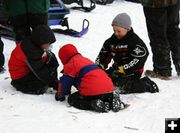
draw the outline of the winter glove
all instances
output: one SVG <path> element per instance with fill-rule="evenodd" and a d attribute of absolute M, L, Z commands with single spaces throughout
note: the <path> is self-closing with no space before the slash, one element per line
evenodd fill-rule
<path fill-rule="evenodd" d="M 122 74 L 126 74 L 125 73 L 123 66 L 119 66 L 118 68 L 118 72 Z"/>
<path fill-rule="evenodd" d="M 111 67 L 112 68 L 110 68 L 104 71 L 108 74 L 109 78 L 110 77 L 113 79 L 115 79 L 119 77 L 120 73 L 118 71 Z"/>
<path fill-rule="evenodd" d="M 111 73 L 110 77 L 114 78 L 118 78 L 119 76 L 119 72 L 116 70 L 115 70 Z"/>
<path fill-rule="evenodd" d="M 65 100 L 65 96 L 62 95 L 61 92 L 57 92 L 55 95 L 55 100 L 58 101 L 64 101 Z"/>
<path fill-rule="evenodd" d="M 64 101 L 65 99 L 65 97 L 62 93 L 61 83 L 58 83 L 58 91 L 55 95 L 55 100 L 58 101 Z"/>

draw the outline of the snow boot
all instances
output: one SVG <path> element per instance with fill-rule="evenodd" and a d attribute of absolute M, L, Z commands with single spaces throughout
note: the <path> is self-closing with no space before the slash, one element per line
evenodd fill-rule
<path fill-rule="evenodd" d="M 159 89 L 156 83 L 147 77 L 145 77 L 141 79 L 144 83 L 146 88 L 146 92 L 149 92 L 154 93 L 159 92 Z"/>
<path fill-rule="evenodd" d="M 123 105 L 120 104 L 122 104 L 121 100 L 117 97 L 114 97 L 112 101 L 112 110 L 113 112 L 117 112 L 121 110 L 122 108 L 123 110 Z"/>
<path fill-rule="evenodd" d="M 117 112 L 124 109 L 126 105 L 120 100 L 120 95 L 119 97 L 120 91 L 121 90 L 115 90 L 113 94 L 112 105 L 111 103 L 111 108 L 113 112 Z"/>
<path fill-rule="evenodd" d="M 163 75 L 157 72 L 150 70 L 146 70 L 145 73 L 146 76 L 154 78 L 158 78 L 164 80 L 171 80 L 171 76 L 169 75 Z"/>
<path fill-rule="evenodd" d="M 103 102 L 102 100 L 98 99 L 94 100 L 91 101 L 91 106 L 94 111 L 102 113 L 109 112 L 110 108 L 110 106 L 108 102 Z"/>

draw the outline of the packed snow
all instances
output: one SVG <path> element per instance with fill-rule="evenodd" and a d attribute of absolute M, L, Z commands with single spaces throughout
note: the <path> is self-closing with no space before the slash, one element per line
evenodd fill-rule
<path fill-rule="evenodd" d="M 15 46 L 15 42 L 4 39 L 2 39 L 4 43 L 5 66 L 6 72 L 0 75 L 0 133 L 75 133 L 165 133 L 165 118 L 180 118 L 180 87 L 179 83 L 180 77 L 177 76 L 173 66 L 173 73 L 172 80 L 168 81 L 157 79 L 151 79 L 159 85 L 160 92 L 153 94 L 149 93 L 121 95 L 121 100 L 127 103 L 131 106 L 124 110 L 115 113 L 111 111 L 108 113 L 96 113 L 96 112 L 80 110 L 69 106 L 67 102 L 57 102 L 54 98 L 54 94 L 32 95 L 24 94 L 15 90 L 10 84 L 11 79 L 8 70 L 8 60 L 12 51 Z M 92 11 L 88 13 L 76 10 L 71 10 L 71 14 L 67 15 L 70 27 L 77 30 L 81 30 L 83 19 L 88 19 L 90 22 L 89 32 L 81 38 L 77 38 L 59 34 L 55 34 L 57 40 L 53 45 L 53 52 L 57 55 L 59 48 L 65 44 L 70 43 L 74 44 L 82 55 L 89 58 L 94 62 L 104 42 L 113 32 L 111 25 L 112 19 L 119 13 L 125 12 L 129 14 L 132 20 L 132 26 L 134 30 L 144 41 L 147 45 L 150 53 L 144 69 L 152 69 L 152 57 L 151 50 L 149 46 L 149 42 L 142 5 L 121 0 L 115 0 L 113 3 L 105 6 L 100 5 L 96 5 L 96 8 Z M 60 66 L 58 70 L 62 70 L 62 65 L 59 59 Z M 85 4 L 88 4 L 87 0 Z M 66 6 L 70 7 L 71 5 Z"/>

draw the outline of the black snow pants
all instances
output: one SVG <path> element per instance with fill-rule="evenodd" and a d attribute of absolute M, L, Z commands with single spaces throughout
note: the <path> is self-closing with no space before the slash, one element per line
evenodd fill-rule
<path fill-rule="evenodd" d="M 83 96 L 78 93 L 80 92 L 76 92 L 74 93 L 69 95 L 68 99 L 68 103 L 72 106 L 74 106 L 76 108 L 84 110 L 93 110 L 91 105 L 91 101 L 94 100 L 99 99 L 103 101 L 104 102 L 112 103 L 113 95 L 113 93 L 104 94 L 100 95 L 92 96 Z"/>
<path fill-rule="evenodd" d="M 23 92 L 23 93 L 39 95 L 45 93 L 48 87 L 53 87 L 54 90 L 57 90 L 58 85 L 57 72 L 58 62 L 54 54 L 53 55 L 51 59 L 47 65 L 49 71 L 51 76 L 51 80 L 52 82 L 48 84 L 47 84 L 43 82 L 39 79 L 37 78 L 33 72 L 29 73 L 29 74 L 22 78 L 17 80 L 13 80 L 11 81 L 11 85 L 17 89 L 19 91 Z"/>
<path fill-rule="evenodd" d="M 173 5 L 175 6 L 171 6 L 160 8 L 153 8 L 143 7 L 146 20 L 147 28 L 150 41 L 150 44 L 153 55 L 153 63 L 154 71 L 157 72 L 163 76 L 171 76 L 171 60 L 170 58 L 172 54 L 172 59 L 175 66 L 177 72 L 180 72 L 180 30 L 178 26 L 179 26 L 179 5 Z"/>

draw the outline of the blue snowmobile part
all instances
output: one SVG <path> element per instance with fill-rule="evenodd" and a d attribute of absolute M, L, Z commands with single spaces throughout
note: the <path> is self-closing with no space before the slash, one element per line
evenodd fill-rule
<path fill-rule="evenodd" d="M 52 3 L 51 1 L 51 6 L 48 10 L 49 19 L 48 20 L 48 24 L 49 26 L 54 25 L 61 25 L 62 18 L 63 20 L 65 16 L 66 15 L 70 13 L 69 9 L 66 8 L 64 4 L 60 1 L 55 1 Z"/>

